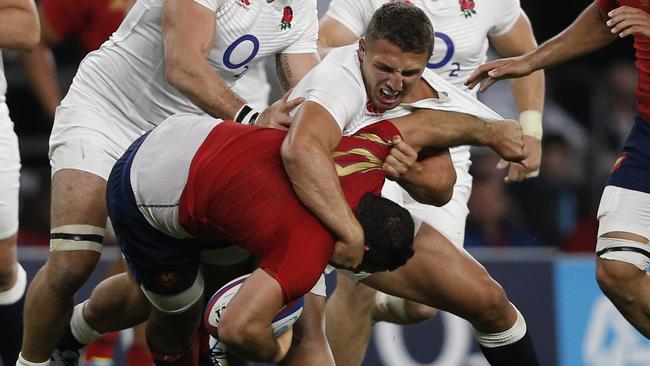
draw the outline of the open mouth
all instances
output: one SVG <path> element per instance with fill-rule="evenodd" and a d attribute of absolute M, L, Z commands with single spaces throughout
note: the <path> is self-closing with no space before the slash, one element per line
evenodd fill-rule
<path fill-rule="evenodd" d="M 397 101 L 398 97 L 400 96 L 400 92 L 398 91 L 393 91 L 389 89 L 384 88 L 380 88 L 379 91 L 380 97 L 383 103 L 387 104 L 391 104 Z"/>

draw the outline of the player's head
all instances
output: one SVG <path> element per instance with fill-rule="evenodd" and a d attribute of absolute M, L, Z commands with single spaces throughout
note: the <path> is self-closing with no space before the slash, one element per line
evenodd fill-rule
<path fill-rule="evenodd" d="M 363 77 L 368 97 L 375 107 L 382 109 L 390 109 L 397 106 L 412 87 L 419 79 L 433 51 L 434 33 L 432 25 L 425 13 L 420 9 L 414 6 L 398 2 L 385 4 L 376 11 L 371 19 L 364 36 L 359 42 L 359 57 Z"/>
<path fill-rule="evenodd" d="M 362 199 L 356 214 L 364 232 L 366 244 L 369 248 L 364 255 L 363 261 L 359 269 L 366 272 L 391 271 L 404 264 L 413 254 L 414 223 L 409 212 L 397 204 L 385 198 L 366 193 Z"/>

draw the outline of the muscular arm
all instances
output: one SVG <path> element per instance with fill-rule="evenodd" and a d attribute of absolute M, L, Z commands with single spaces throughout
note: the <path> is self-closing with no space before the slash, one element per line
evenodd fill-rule
<path fill-rule="evenodd" d="M 616 35 L 611 33 L 604 17 L 594 0 L 568 28 L 532 51 L 523 56 L 497 60 L 482 65 L 470 75 L 465 84 L 472 88 L 478 84 L 481 80 L 486 79 L 482 84 L 480 90 L 484 91 L 497 80 L 508 78 L 513 78 L 525 76 L 536 70 L 550 67 L 559 64 L 601 48 L 615 39 Z"/>
<path fill-rule="evenodd" d="M 165 0 L 163 11 L 163 21 L 165 69 L 167 81 L 204 111 L 217 118 L 233 118 L 236 113 L 246 102 L 233 93 L 218 74 L 209 65 L 206 60 L 213 45 L 216 25 L 215 13 L 191 0 Z"/>
<path fill-rule="evenodd" d="M 448 149 L 440 149 L 424 148 L 418 155 L 418 163 L 411 167 L 404 177 L 397 181 L 413 198 L 422 203 L 437 206 L 443 206 L 451 200 L 453 192 L 453 187 L 456 181 L 456 172 Z"/>
<path fill-rule="evenodd" d="M 22 60 L 29 82 L 42 106 L 50 118 L 54 117 L 55 110 L 61 99 L 61 91 L 57 76 L 57 68 L 50 47 L 60 42 L 61 38 L 52 28 L 41 10 L 40 14 L 41 26 L 41 41 L 32 52 L 22 54 Z"/>
<path fill-rule="evenodd" d="M 39 40 L 40 34 L 40 26 L 35 5 L 32 0 L 3 0 L 0 4 L 0 48 L 7 48 L 23 50 L 29 50 L 36 46 Z"/>
<path fill-rule="evenodd" d="M 511 80 L 511 83 L 514 99 L 521 117 L 519 123 L 528 124 L 524 131 L 530 133 L 525 136 L 525 144 L 530 156 L 520 164 L 511 164 L 508 175 L 508 181 L 520 181 L 529 176 L 536 176 L 540 167 L 542 154 L 541 147 L 541 138 L 529 135 L 535 134 L 532 130 L 541 131 L 541 121 L 544 102 L 545 83 L 543 70 L 538 70 L 525 77 Z M 502 35 L 490 37 L 490 43 L 502 57 L 510 57 L 523 55 L 535 49 L 537 45 L 530 22 L 523 11 L 518 19 L 509 31 Z"/>
<path fill-rule="evenodd" d="M 321 58 L 325 57 L 329 52 L 333 48 L 344 46 L 353 43 L 358 40 L 359 37 L 343 24 L 340 22 L 326 15 L 320 20 L 319 26 L 318 51 Z"/>
<path fill-rule="evenodd" d="M 279 82 L 283 92 L 285 92 L 292 88 L 314 67 L 321 61 L 317 53 L 312 53 L 294 54 L 288 53 L 276 55 L 276 70 Z"/>
<path fill-rule="evenodd" d="M 358 247 L 363 254 L 363 231 L 346 201 L 337 176 L 331 154 L 340 141 L 341 131 L 331 114 L 316 102 L 305 102 L 297 114 L 286 138 L 283 143 L 281 152 L 285 169 L 295 191 L 304 205 L 313 212 L 330 231 L 341 241 L 352 247 Z M 356 263 L 351 263 L 352 268 L 360 264 L 361 256 Z"/>

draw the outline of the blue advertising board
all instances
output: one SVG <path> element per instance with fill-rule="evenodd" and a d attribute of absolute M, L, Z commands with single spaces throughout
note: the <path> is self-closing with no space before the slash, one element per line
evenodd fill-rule
<path fill-rule="evenodd" d="M 557 345 L 559 366 L 633 366 L 650 365 L 650 342 L 646 339 L 627 322 L 608 299 L 602 294 L 595 280 L 595 263 L 593 258 L 575 258 L 565 257 L 557 259 L 555 267 L 555 291 L 556 303 Z"/>

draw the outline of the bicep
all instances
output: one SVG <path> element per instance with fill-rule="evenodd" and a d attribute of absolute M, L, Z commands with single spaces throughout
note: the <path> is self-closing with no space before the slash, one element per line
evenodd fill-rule
<path fill-rule="evenodd" d="M 509 31 L 497 36 L 490 36 L 489 39 L 491 44 L 502 57 L 509 57 L 518 56 L 526 53 L 537 47 L 537 42 L 533 33 L 531 24 L 526 14 L 522 11 L 519 17 Z"/>
<path fill-rule="evenodd" d="M 307 101 L 301 107 L 295 116 L 284 144 L 289 146 L 299 140 L 306 141 L 318 145 L 324 150 L 329 151 L 333 151 L 338 144 L 341 138 L 341 130 L 339 125 L 333 116 L 321 105 L 315 102 Z"/>
<path fill-rule="evenodd" d="M 199 58 L 206 59 L 212 47 L 216 28 L 216 17 L 214 12 L 208 8 L 192 0 L 166 0 L 164 3 L 163 16 L 163 34 L 166 60 L 189 59 Z"/>

